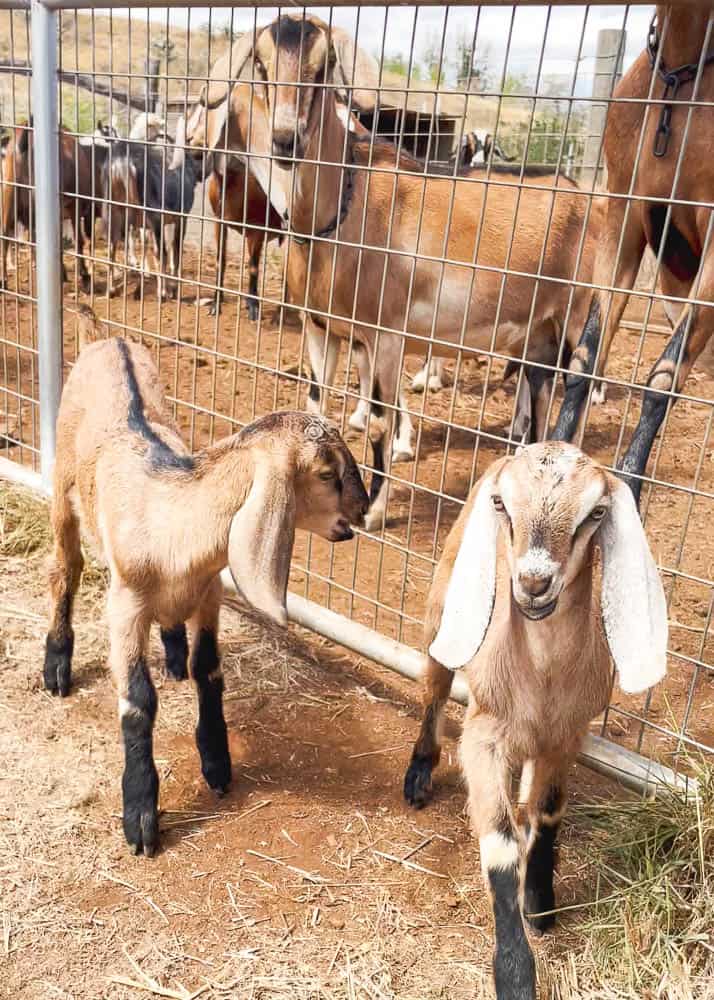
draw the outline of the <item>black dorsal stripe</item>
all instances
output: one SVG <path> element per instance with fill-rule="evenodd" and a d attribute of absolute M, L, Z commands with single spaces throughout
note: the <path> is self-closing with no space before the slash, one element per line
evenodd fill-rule
<path fill-rule="evenodd" d="M 128 426 L 131 431 L 141 436 L 149 445 L 148 455 L 151 466 L 155 469 L 172 469 L 193 470 L 195 466 L 192 456 L 177 454 L 158 436 L 147 421 L 143 403 L 133 364 L 126 341 L 118 337 L 117 344 L 125 366 L 128 391 L 129 395 Z"/>

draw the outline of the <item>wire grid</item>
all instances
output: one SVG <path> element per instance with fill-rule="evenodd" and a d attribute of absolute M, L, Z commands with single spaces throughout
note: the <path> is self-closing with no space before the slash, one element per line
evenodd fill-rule
<path fill-rule="evenodd" d="M 405 344 L 402 390 L 414 430 L 414 460 L 391 465 L 388 527 L 383 531 L 359 534 L 354 545 L 333 547 L 314 536 L 298 540 L 290 587 L 308 598 L 413 646 L 419 646 L 426 595 L 444 540 L 471 486 L 492 461 L 518 445 L 513 430 L 517 379 L 503 381 L 510 350 L 494 332 L 505 308 L 507 283 L 531 279 L 524 292 L 529 305 L 525 342 L 515 353 L 523 358 L 534 334 L 538 290 L 562 284 L 569 292 L 562 324 L 566 329 L 578 289 L 615 288 L 593 283 L 583 264 L 594 196 L 602 193 L 602 111 L 613 102 L 612 87 L 645 42 L 648 12 L 612 7 L 607 24 L 620 30 L 619 50 L 605 64 L 609 86 L 594 93 L 591 60 L 602 9 L 542 9 L 524 70 L 512 70 L 528 13 L 516 7 L 493 10 L 414 7 L 375 15 L 364 8 L 319 10 L 330 29 L 343 26 L 379 64 L 373 107 L 367 114 L 353 103 L 357 78 L 346 89 L 347 109 L 414 160 L 401 170 L 417 190 L 417 239 L 407 248 L 391 238 L 397 223 L 396 170 L 374 160 L 380 145 L 373 131 L 367 165 L 350 165 L 371 186 L 390 180 L 387 247 L 370 244 L 365 210 L 358 241 L 347 241 L 339 231 L 313 238 L 306 254 L 311 263 L 319 243 L 333 249 L 327 302 L 310 312 L 325 324 L 346 319 L 334 297 L 347 250 L 355 287 L 377 250 L 384 262 L 380 286 L 369 289 L 378 305 L 376 322 L 347 314 L 378 341 L 396 334 Z M 176 275 L 166 247 L 159 254 L 159 272 L 173 299 L 159 299 L 156 276 L 128 264 L 130 198 L 102 188 L 96 167 L 103 156 L 120 157 L 122 145 L 115 137 L 88 140 L 100 119 L 124 136 L 142 109 L 158 112 L 165 135 L 138 143 L 160 165 L 165 199 L 178 115 L 189 115 L 215 64 L 241 31 L 257 32 L 277 13 L 238 7 L 185 11 L 62 12 L 60 16 L 60 104 L 66 135 L 92 156 L 92 189 L 81 201 L 119 209 L 124 249 L 114 266 L 121 276 L 119 295 L 109 296 L 106 232 L 94 225 L 85 257 L 92 268 L 90 293 L 79 291 L 79 258 L 73 246 L 64 253 L 69 273 L 64 300 L 88 303 L 112 333 L 129 335 L 152 347 L 180 426 L 193 448 L 200 448 L 276 408 L 305 408 L 311 380 L 300 313 L 290 296 L 286 258 L 297 250 L 285 238 L 283 222 L 252 194 L 243 162 L 273 178 L 276 168 L 271 149 L 249 148 L 242 162 L 214 160 L 213 207 L 205 154 Z M 601 734 L 647 755 L 669 759 L 687 748 L 712 752 L 714 554 L 710 526 L 714 488 L 711 435 L 714 381 L 695 370 L 653 449 L 642 505 L 650 543 L 664 574 L 670 610 L 670 672 L 668 681 L 648 697 L 626 698 L 618 692 L 599 727 Z M 446 364 L 446 385 L 440 392 L 411 392 L 409 379 L 449 341 L 437 328 L 438 308 L 422 336 L 384 319 L 393 289 L 388 280 L 389 261 L 409 260 L 408 303 L 414 300 L 418 265 L 438 268 L 440 290 L 450 264 L 448 232 L 459 225 L 455 181 L 464 137 L 471 131 L 491 134 L 515 161 L 514 173 L 499 173 L 494 159 L 478 177 L 457 182 L 509 197 L 506 256 L 497 264 L 483 264 L 484 215 L 478 225 L 468 280 L 495 279 L 495 316 L 485 340 L 466 345 L 467 315 L 455 318 L 457 352 Z M 625 451 L 638 415 L 642 387 L 670 332 L 657 283 L 659 259 L 643 269 L 609 358 L 606 404 L 587 408 L 585 448 L 613 469 Z M 569 274 L 544 273 L 545 243 L 527 271 L 511 262 L 519 205 L 546 189 L 545 233 L 555 214 L 564 174 L 580 182 L 567 196 L 583 218 Z M 5 363 L 2 396 L 30 406 L 11 457 L 35 462 L 35 361 L 30 269 L 2 299 L 3 318 L 15 307 L 15 341 L 4 327 L 3 351 L 15 350 L 14 367 Z M 340 425 L 367 477 L 373 469 L 367 434 L 350 428 L 348 420 L 364 397 L 355 373 L 359 341 L 353 327 L 344 341 L 334 378 L 316 371 L 317 380 L 329 393 L 329 413 Z M 427 195 L 426 176 L 445 169 L 441 249 L 424 253 L 421 238 L 433 224 L 423 210 Z M 250 256 L 239 231 L 245 223 L 266 242 L 258 281 L 259 319 L 248 317 Z M 554 96 L 547 72 L 549 47 L 562 32 L 565 16 L 571 44 L 568 77 Z M 82 337 L 71 308 L 65 313 L 65 359 L 71 364 Z M 453 81 L 453 27 L 458 21 L 465 78 Z M 520 168 L 546 162 L 560 177 L 533 177 Z M 486 22 L 498 16 L 502 45 L 495 53 Z M 312 82 L 324 127 L 326 83 Z M 166 227 L 181 216 L 165 200 L 159 207 Z M 217 281 L 216 249 L 228 252 L 225 277 Z M 660 88 L 655 76 L 648 99 L 658 114 Z M 640 201 L 633 189 L 621 195 L 635 212 Z M 319 200 L 312 199 L 312 232 L 318 231 Z M 553 390 L 549 405 L 551 428 L 560 402 Z M 684 101 L 688 130 L 693 107 L 713 102 Z M 208 309 L 220 290 L 222 311 L 212 316 Z M 20 102 L 8 117 L 11 126 L 26 109 Z M 566 366 L 561 355 L 556 365 L 535 364 L 560 373 Z M 80 226 L 80 199 L 74 197 L 74 226 Z M 12 41 L 15 63 L 28 49 Z M 423 65 L 424 37 L 429 47 L 428 77 Z M 249 86 L 261 89 L 264 80 L 250 73 Z M 633 139 L 642 156 L 644 131 Z M 475 86 L 473 68 L 486 67 Z M 28 30 L 24 13 L 12 16 Z M 27 77 L 9 77 L 26 89 Z M 139 222 L 151 222 L 144 204 Z M 401 62 L 391 54 L 401 44 Z"/>
<path fill-rule="evenodd" d="M 16 175 L 11 149 L 27 131 L 30 101 L 30 76 L 26 73 L 9 73 L 13 59 L 27 60 L 30 44 L 29 12 L 15 10 L 0 12 L 3 26 L 4 50 L 0 50 L 0 130 L 3 134 L 2 159 L 0 163 L 0 231 L 2 235 L 0 267 L 0 392 L 0 452 L 35 469 L 39 467 L 38 357 L 35 314 L 36 295 L 32 268 L 34 219 L 33 214 L 32 176 Z"/>

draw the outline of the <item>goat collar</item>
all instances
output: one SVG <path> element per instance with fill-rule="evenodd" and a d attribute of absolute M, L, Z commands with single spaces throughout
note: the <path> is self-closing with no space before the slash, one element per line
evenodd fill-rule
<path fill-rule="evenodd" d="M 293 242 L 300 246 L 308 244 L 314 239 L 320 239 L 328 237 L 337 231 L 338 227 L 342 225 L 349 211 L 353 194 L 355 175 L 351 133 L 348 132 L 347 154 L 349 162 L 344 165 L 344 172 L 339 211 L 328 225 L 313 234 L 299 234 L 294 231 L 290 231 L 290 222 L 287 210 L 283 215 L 284 227 Z"/>
<path fill-rule="evenodd" d="M 658 75 L 665 85 L 662 100 L 675 100 L 680 87 L 696 78 L 700 62 L 686 64 L 669 70 L 662 57 L 658 58 L 660 39 L 655 13 L 651 21 L 648 36 L 647 48 L 651 69 L 657 68 Z M 673 108 L 672 103 L 664 103 L 662 107 L 654 142 L 653 155 L 659 158 L 666 156 L 671 134 L 671 119 Z M 703 68 L 714 62 L 714 51 L 704 59 Z"/>

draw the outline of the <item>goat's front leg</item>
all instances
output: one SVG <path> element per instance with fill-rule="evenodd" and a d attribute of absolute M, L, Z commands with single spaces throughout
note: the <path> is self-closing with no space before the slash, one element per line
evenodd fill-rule
<path fill-rule="evenodd" d="M 535 962 L 528 942 L 521 907 L 525 847 L 512 814 L 510 795 L 513 774 L 500 746 L 498 721 L 481 714 L 470 704 L 466 717 L 461 745 L 461 758 L 469 794 L 469 811 L 474 834 L 478 837 L 483 875 L 491 897 L 495 924 L 495 946 L 493 965 L 497 1000 L 536 1000 Z"/>
<path fill-rule="evenodd" d="M 117 579 L 112 579 L 108 599 L 108 612 L 110 632 L 110 660 L 119 699 L 119 713 L 124 744 L 125 764 L 122 782 L 123 800 L 123 827 L 126 839 L 136 855 L 142 852 L 148 857 L 154 856 L 159 841 L 158 814 L 159 780 L 153 758 L 153 729 L 157 711 L 157 696 L 146 662 L 150 621 L 141 598 Z"/>
<path fill-rule="evenodd" d="M 359 399 L 356 407 L 348 420 L 348 425 L 353 429 L 362 431 L 366 429 L 370 411 L 370 401 L 372 394 L 372 376 L 368 353 L 364 346 L 360 343 L 355 342 L 353 346 L 353 355 L 358 372 L 360 391 Z"/>
<path fill-rule="evenodd" d="M 72 626 L 73 601 L 81 578 L 83 563 L 80 540 L 79 523 L 69 496 L 69 487 L 57 467 L 54 479 L 54 493 L 51 516 L 54 540 L 54 546 L 49 568 L 50 601 L 51 605 L 49 627 L 46 639 L 44 666 L 44 685 L 47 690 L 64 697 L 69 694 L 71 679 L 71 666 L 74 644 L 74 632 Z"/>
<path fill-rule="evenodd" d="M 247 304 L 249 319 L 256 323 L 260 316 L 260 301 L 258 295 L 258 286 L 260 262 L 262 249 L 266 234 L 262 230 L 255 231 L 249 230 L 245 237 L 249 253 L 249 295 Z"/>
<path fill-rule="evenodd" d="M 561 754 L 556 757 L 542 757 L 532 763 L 532 774 L 527 806 L 529 834 L 529 852 L 526 871 L 524 908 L 530 926 L 537 934 L 542 934 L 554 925 L 556 919 L 554 911 L 555 901 L 553 882 L 556 860 L 556 839 L 561 819 L 565 810 L 567 790 L 567 775 L 572 756 Z"/>
<path fill-rule="evenodd" d="M 198 721 L 196 731 L 196 741 L 200 756 L 202 773 L 208 785 L 221 796 L 225 793 L 231 781 L 231 762 L 229 753 L 227 732 L 222 703 L 224 687 L 217 637 L 220 604 L 222 597 L 222 586 L 218 576 L 210 586 L 190 624 L 193 632 L 193 641 L 191 659 L 191 671 L 197 688 L 198 698 Z"/>
<path fill-rule="evenodd" d="M 422 700 L 424 711 L 419 735 L 414 746 L 409 766 L 404 779 L 404 796 L 408 803 L 416 808 L 422 808 L 429 800 L 432 790 L 432 772 L 440 760 L 443 729 L 443 715 L 453 682 L 454 672 L 444 667 L 432 658 L 428 657 L 422 680 Z"/>
<path fill-rule="evenodd" d="M 317 382 L 311 381 L 307 403 L 307 411 L 316 414 L 327 415 L 329 396 L 327 388 L 333 385 L 338 361 L 340 343 L 339 338 L 320 328 L 309 315 L 305 313 L 305 328 L 308 352 L 313 377 Z"/>
<path fill-rule="evenodd" d="M 370 488 L 370 508 L 365 518 L 365 528 L 369 531 L 379 530 L 386 524 L 389 493 L 389 475 L 391 468 L 394 429 L 400 397 L 399 390 L 401 374 L 403 346 L 397 337 L 382 334 L 374 364 L 373 398 L 369 426 L 369 436 L 373 454 L 373 472 Z"/>

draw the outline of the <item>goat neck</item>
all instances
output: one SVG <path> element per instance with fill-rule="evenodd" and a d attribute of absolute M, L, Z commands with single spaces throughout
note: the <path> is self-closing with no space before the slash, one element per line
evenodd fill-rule
<path fill-rule="evenodd" d="M 291 229 L 307 235 L 324 231 L 340 216 L 343 184 L 347 183 L 344 163 L 349 154 L 349 138 L 337 112 L 335 95 L 330 89 L 324 89 L 324 104 L 316 99 L 313 114 L 317 120 L 305 149 L 305 160 L 296 164 L 290 219 Z"/>
<path fill-rule="evenodd" d="M 668 70 L 673 70 L 685 64 L 698 64 L 703 43 L 706 36 L 707 24 L 710 17 L 714 15 L 714 7 L 696 10 L 691 7 L 659 4 L 656 11 L 656 19 L 657 31 L 662 49 L 661 57 Z M 712 46 L 710 41 L 710 52 Z"/>

